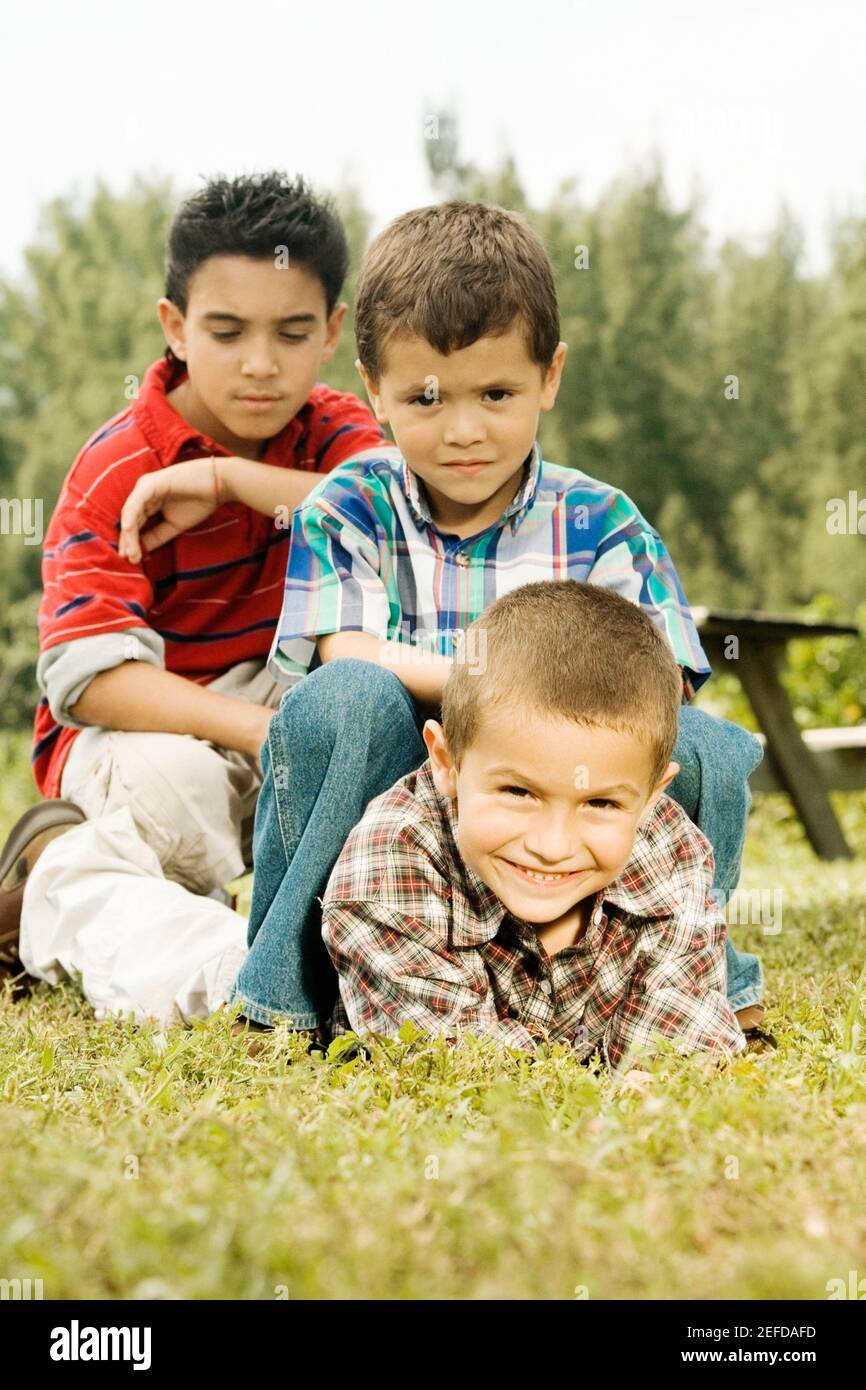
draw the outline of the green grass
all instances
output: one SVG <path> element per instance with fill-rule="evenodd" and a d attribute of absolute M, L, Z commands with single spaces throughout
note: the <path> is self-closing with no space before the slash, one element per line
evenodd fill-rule
<path fill-rule="evenodd" d="M 826 1298 L 827 1280 L 866 1273 L 866 1040 L 859 1035 L 865 1009 L 857 994 L 866 945 L 866 798 L 840 797 L 836 802 L 860 857 L 849 864 L 821 865 L 811 855 L 783 798 L 761 797 L 753 817 L 744 887 L 783 890 L 782 931 L 768 936 L 759 926 L 736 928 L 736 941 L 763 957 L 778 1052 L 747 1056 L 723 1069 L 704 1058 L 654 1063 L 658 1076 L 644 1095 L 576 1063 L 561 1046 L 531 1063 L 469 1039 L 452 1051 L 437 1043 L 406 1042 L 377 1045 L 370 1060 L 312 1059 L 295 1036 L 279 1029 L 254 1060 L 223 1016 L 167 1034 L 114 1022 L 97 1024 L 74 989 L 40 989 L 29 1001 L 0 1003 L 0 1147 L 0 1277 L 42 1277 L 46 1298 L 540 1298 Z M 11 774 L 4 779 L 2 817 L 17 815 L 22 787 Z"/>

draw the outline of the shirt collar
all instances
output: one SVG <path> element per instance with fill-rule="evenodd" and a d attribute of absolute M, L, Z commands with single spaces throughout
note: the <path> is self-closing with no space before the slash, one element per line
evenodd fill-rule
<path fill-rule="evenodd" d="M 671 877 L 665 871 L 665 859 L 670 857 L 670 832 L 666 807 L 670 805 L 669 798 L 661 796 L 646 825 L 639 827 L 631 857 L 622 874 L 599 895 L 599 900 L 613 905 L 630 918 L 663 918 L 672 916 L 682 905 Z M 469 911 L 452 917 L 452 938 L 455 948 L 477 946 L 492 940 L 498 933 L 507 910 L 501 900 L 463 859 L 458 849 L 455 801 L 439 793 L 433 780 L 429 758 L 419 771 L 416 787 L 435 808 L 442 826 L 447 852 L 455 870 L 451 884 L 461 887 L 468 900 Z"/>
<path fill-rule="evenodd" d="M 514 533 L 535 499 L 540 479 L 542 460 L 540 448 L 537 440 L 523 465 L 524 477 L 521 486 L 512 502 L 505 509 L 497 524 L 502 528 L 508 520 Z M 411 513 L 419 526 L 435 525 L 432 518 L 421 480 L 411 470 L 404 459 L 402 465 L 402 485 Z"/>
<path fill-rule="evenodd" d="M 166 466 L 175 463 L 183 451 L 212 455 L 228 456 L 230 451 L 198 431 L 181 416 L 168 399 L 168 394 L 187 377 L 185 363 L 163 357 L 152 364 L 148 369 L 132 407 L 133 417 L 162 465 Z M 264 457 L 265 461 L 289 467 L 296 461 L 296 449 L 307 425 L 312 406 L 308 400 L 280 432 L 269 441 Z"/>

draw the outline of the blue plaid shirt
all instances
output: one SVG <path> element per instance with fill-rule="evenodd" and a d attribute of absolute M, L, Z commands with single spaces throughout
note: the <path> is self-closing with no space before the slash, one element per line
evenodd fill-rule
<path fill-rule="evenodd" d="M 432 518 L 422 485 L 394 446 L 376 446 L 339 465 L 316 486 L 294 512 L 283 605 L 269 663 L 274 676 L 290 686 L 319 664 L 315 639 L 325 634 L 348 631 L 369 633 L 381 639 L 414 643 L 453 658 L 455 638 L 501 595 L 533 581 L 574 579 L 607 586 L 643 607 L 667 638 L 682 669 L 686 699 L 711 673 L 679 579 L 661 537 L 624 493 L 582 472 L 543 461 L 537 443 L 525 462 L 523 484 L 498 521 L 468 538 L 439 530 Z"/>

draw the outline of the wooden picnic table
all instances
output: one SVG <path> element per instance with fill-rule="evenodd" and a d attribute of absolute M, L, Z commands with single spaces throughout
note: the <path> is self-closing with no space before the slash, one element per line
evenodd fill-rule
<path fill-rule="evenodd" d="M 857 626 L 832 622 L 813 622 L 760 613 L 697 608 L 692 610 L 704 647 L 717 672 L 728 670 L 739 678 L 761 729 L 766 750 L 765 759 L 751 779 L 756 789 L 780 789 L 789 793 L 815 852 L 824 859 L 848 858 L 852 855 L 830 801 L 828 790 L 866 785 L 866 724 L 847 729 L 801 731 L 796 722 L 789 698 L 779 678 L 789 639 L 860 635 Z M 732 651 L 731 637 L 738 639 Z"/>

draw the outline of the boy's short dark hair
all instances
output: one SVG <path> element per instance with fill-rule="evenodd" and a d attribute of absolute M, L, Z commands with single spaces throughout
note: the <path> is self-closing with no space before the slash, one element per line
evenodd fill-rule
<path fill-rule="evenodd" d="M 457 654 L 445 686 L 442 703 L 442 725 L 456 767 L 477 736 L 484 716 L 497 707 L 548 715 L 592 727 L 603 727 L 632 733 L 647 745 L 652 757 L 652 788 L 662 779 L 676 742 L 683 687 L 681 673 L 668 642 L 642 608 L 605 587 L 569 580 L 531 582 L 497 599 L 466 631 L 487 634 L 479 640 L 467 637 L 465 651 Z M 463 658 L 473 650 L 472 663 Z"/>
<path fill-rule="evenodd" d="M 560 338 L 559 315 L 552 264 L 542 241 L 521 215 L 481 203 L 455 200 L 410 211 L 391 222 L 368 246 L 360 271 L 355 312 L 355 328 L 359 360 L 375 382 L 380 377 L 386 344 L 394 334 L 406 333 L 423 338 L 441 355 L 469 346 L 483 336 L 505 332 L 518 316 L 523 322 L 530 358 L 544 369 L 550 365 Z"/>
<path fill-rule="evenodd" d="M 349 252 L 344 227 L 331 199 L 315 196 L 301 175 L 293 179 L 281 171 L 231 178 L 218 176 L 208 181 L 204 188 L 184 201 L 173 218 L 167 238 L 165 262 L 165 295 L 185 314 L 187 310 L 189 282 L 197 269 L 213 255 L 235 255 L 274 260 L 280 247 L 287 247 L 289 263 L 301 263 L 318 276 L 324 290 L 329 317 L 336 305 L 349 265 Z"/>

